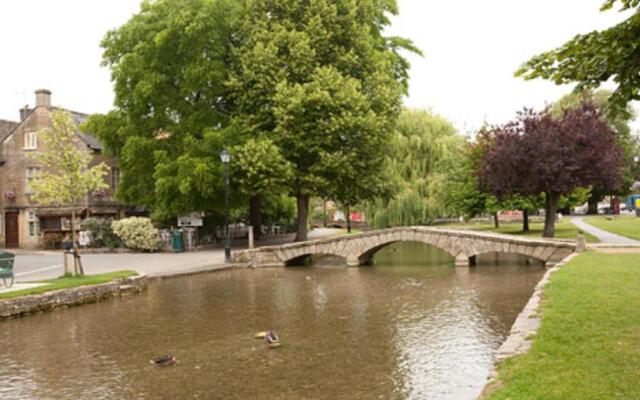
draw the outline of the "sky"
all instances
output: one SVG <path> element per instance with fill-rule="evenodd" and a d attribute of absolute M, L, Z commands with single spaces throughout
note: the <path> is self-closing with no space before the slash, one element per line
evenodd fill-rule
<path fill-rule="evenodd" d="M 561 45 L 577 34 L 605 28 L 624 19 L 628 15 L 612 11 L 601 13 L 598 8 L 604 0 L 398 0 L 400 14 L 392 19 L 393 25 L 387 30 L 388 34 L 410 38 L 424 53 L 424 57 L 408 55 L 412 65 L 409 96 L 404 100 L 407 107 L 431 109 L 449 119 L 464 133 L 471 133 L 485 122 L 494 123 L 506 122 L 525 106 L 540 108 L 571 91 L 571 86 L 559 87 L 545 80 L 525 81 L 512 75 L 520 65 L 534 55 Z M 52 90 L 52 104 L 88 113 L 109 111 L 113 102 L 113 92 L 108 69 L 100 66 L 102 51 L 99 44 L 107 31 L 123 24 L 139 9 L 139 0 L 0 0 L 0 73 L 0 119 L 18 120 L 18 108 L 26 104 L 34 105 L 34 90 L 42 87 Z"/>

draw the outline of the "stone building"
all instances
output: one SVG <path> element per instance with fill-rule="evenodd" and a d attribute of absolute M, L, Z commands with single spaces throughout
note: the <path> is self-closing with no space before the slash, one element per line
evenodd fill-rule
<path fill-rule="evenodd" d="M 33 152 L 42 151 L 42 143 L 38 139 L 38 131 L 51 126 L 51 113 L 60 107 L 51 106 L 51 91 L 39 88 L 35 93 L 36 102 L 33 108 L 26 106 L 20 110 L 20 122 L 0 120 L 0 248 L 41 248 L 48 242 L 54 242 L 70 231 L 71 208 L 63 206 L 54 206 L 36 203 L 29 188 L 29 182 L 41 173 L 41 167 L 32 159 Z M 104 155 L 100 143 L 91 135 L 76 130 L 77 145 L 92 155 L 92 163 L 104 162 L 108 166 L 109 172 L 105 178 L 110 189 L 88 195 L 85 203 L 79 211 L 80 218 L 95 216 L 115 218 L 136 214 L 136 209 L 115 200 L 113 196 L 118 187 L 120 179 L 120 171 L 114 158 Z M 88 115 L 73 111 L 65 110 L 70 112 L 76 125 L 85 121 Z"/>

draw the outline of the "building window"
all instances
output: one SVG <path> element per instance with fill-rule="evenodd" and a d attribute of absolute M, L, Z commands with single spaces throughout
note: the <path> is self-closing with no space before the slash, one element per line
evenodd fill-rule
<path fill-rule="evenodd" d="M 29 211 L 27 214 L 27 218 L 29 229 L 29 234 L 30 236 L 34 236 L 38 235 L 39 231 L 38 220 L 35 211 Z"/>
<path fill-rule="evenodd" d="M 117 192 L 120 182 L 120 172 L 119 168 L 115 167 L 111 167 L 111 184 L 112 192 Z"/>
<path fill-rule="evenodd" d="M 31 185 L 32 181 L 37 178 L 41 175 L 42 168 L 40 167 L 27 167 L 26 170 L 26 191 L 30 193 L 32 192 Z"/>
<path fill-rule="evenodd" d="M 25 132 L 24 137 L 24 149 L 27 150 L 33 150 L 37 149 L 37 133 L 35 132 Z"/>

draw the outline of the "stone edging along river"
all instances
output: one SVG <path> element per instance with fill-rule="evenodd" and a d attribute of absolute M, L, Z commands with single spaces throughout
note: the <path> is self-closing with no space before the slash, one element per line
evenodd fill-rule
<path fill-rule="evenodd" d="M 0 321 L 26 316 L 42 312 L 52 311 L 56 309 L 94 303 L 138 293 L 146 290 L 149 282 L 157 280 L 223 270 L 240 266 L 233 264 L 228 265 L 219 265 L 203 268 L 153 275 L 142 275 L 125 278 L 119 278 L 107 283 L 57 290 L 35 295 L 27 295 L 4 300 L 0 300 Z"/>
<path fill-rule="evenodd" d="M 542 318 L 541 311 L 541 303 L 543 296 L 544 288 L 550 280 L 551 275 L 557 271 L 580 253 L 572 253 L 546 272 L 535 288 L 531 297 L 516 319 L 507 338 L 500 347 L 495 356 L 494 365 L 487 383 L 479 399 L 484 399 L 490 394 L 495 386 L 499 384 L 497 377 L 497 369 L 498 365 L 508 358 L 525 353 L 530 349 L 534 335 L 536 334 L 540 326 Z"/>

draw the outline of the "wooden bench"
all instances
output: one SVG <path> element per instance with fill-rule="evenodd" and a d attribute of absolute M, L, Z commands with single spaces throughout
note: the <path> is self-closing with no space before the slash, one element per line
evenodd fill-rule
<path fill-rule="evenodd" d="M 7 252 L 0 252 L 0 278 L 2 278 L 5 286 L 11 287 L 14 282 L 14 275 L 13 270 L 15 258 L 15 254 Z M 7 285 L 7 279 L 10 283 Z"/>

